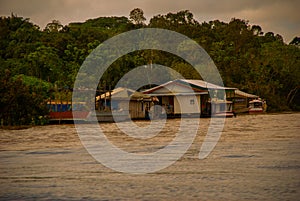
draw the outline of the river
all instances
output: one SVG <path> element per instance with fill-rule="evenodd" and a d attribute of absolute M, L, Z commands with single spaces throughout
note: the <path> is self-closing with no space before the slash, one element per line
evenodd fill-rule
<path fill-rule="evenodd" d="M 193 143 L 186 153 L 177 161 L 168 167 L 154 173 L 142 174 L 130 174 L 118 172 L 104 166 L 93 158 L 82 145 L 75 128 L 72 124 L 39 126 L 21 130 L 0 130 L 0 200 L 7 200 L 300 200 L 300 113 L 280 114 L 250 115 L 243 115 L 226 119 L 222 135 L 216 146 L 207 158 L 200 160 L 198 154 L 210 121 L 209 119 L 201 119 L 197 135 Z M 122 149 L 132 151 L 146 147 L 154 147 L 158 144 L 169 143 L 172 138 L 180 119 L 169 119 L 163 131 L 159 136 L 146 140 L 133 141 L 127 140 L 128 136 L 121 135 L 114 123 L 105 123 L 101 124 L 109 138 L 118 146 L 123 145 Z M 147 126 L 148 121 L 137 121 L 136 124 L 140 126 Z"/>

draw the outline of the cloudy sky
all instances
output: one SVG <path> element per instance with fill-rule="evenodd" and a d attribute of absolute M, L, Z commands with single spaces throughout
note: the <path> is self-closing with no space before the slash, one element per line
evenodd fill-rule
<path fill-rule="evenodd" d="M 147 20 L 156 15 L 183 10 L 189 10 L 194 14 L 194 18 L 200 22 L 213 20 L 217 19 L 228 23 L 232 17 L 248 20 L 251 25 L 260 25 L 265 33 L 269 31 L 282 35 L 284 39 L 288 44 L 295 36 L 300 36 L 300 0 L 0 0 L 0 16 L 8 16 L 13 13 L 23 17 L 28 18 L 43 29 L 47 23 L 54 19 L 59 20 L 64 26 L 71 22 L 82 22 L 88 19 L 103 16 L 124 16 L 128 17 L 131 10 L 138 7 L 142 9 Z"/>

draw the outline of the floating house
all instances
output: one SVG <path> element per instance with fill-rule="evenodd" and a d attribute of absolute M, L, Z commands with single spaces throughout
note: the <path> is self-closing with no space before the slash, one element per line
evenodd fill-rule
<path fill-rule="evenodd" d="M 235 98 L 231 99 L 234 103 L 234 109 L 233 109 L 235 113 L 245 113 L 249 112 L 249 102 L 255 99 L 258 99 L 259 97 L 259 96 L 251 94 L 241 91 L 237 89 L 236 88 L 234 97 Z"/>
<path fill-rule="evenodd" d="M 85 102 L 70 103 L 72 101 L 49 101 L 48 105 L 50 113 L 50 120 L 60 121 L 77 120 L 87 120 L 91 117 L 96 117 L 99 122 L 104 122 L 123 121 L 131 119 L 140 119 L 159 118 L 165 115 L 168 117 L 177 117 L 181 116 L 194 117 L 221 117 L 219 116 L 232 117 L 237 113 L 248 112 L 257 113 L 266 109 L 266 102 L 260 99 L 258 96 L 241 91 L 236 88 L 226 87 L 220 86 L 200 80 L 177 79 L 140 92 L 130 89 L 120 87 L 103 93 L 96 97 L 95 102 L 95 113 L 91 111 Z M 257 103 L 261 100 L 262 104 Z"/>
<path fill-rule="evenodd" d="M 241 113 L 257 114 L 258 113 L 266 112 L 267 106 L 266 101 L 261 99 L 259 96 L 252 94 L 247 93 L 237 89 L 236 88 L 234 98 L 229 99 L 232 101 L 233 101 L 233 110 L 236 114 Z"/>
<path fill-rule="evenodd" d="M 113 116 L 119 118 L 118 120 L 136 119 L 145 118 L 147 112 L 147 108 L 150 108 L 151 104 L 154 99 L 150 96 L 134 90 L 120 87 L 102 94 L 96 97 L 96 114 L 98 121 L 112 121 Z"/>
<path fill-rule="evenodd" d="M 182 116 L 180 115 L 189 116 L 203 117 L 208 116 L 233 116 L 232 107 L 232 101 L 228 101 L 227 98 L 234 98 L 234 94 L 235 88 L 224 87 L 209 83 L 202 80 L 197 80 L 177 79 L 152 88 L 147 90 L 143 91 L 144 94 L 148 94 L 150 96 L 155 97 L 159 100 L 159 104 L 164 110 L 168 116 Z"/>

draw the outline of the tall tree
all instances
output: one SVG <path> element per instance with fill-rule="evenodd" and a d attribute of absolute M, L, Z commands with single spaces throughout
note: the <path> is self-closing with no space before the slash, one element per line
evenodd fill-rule
<path fill-rule="evenodd" d="M 59 20 L 52 20 L 52 22 L 48 23 L 45 28 L 44 31 L 51 32 L 58 32 L 63 29 L 63 25 L 61 24 Z"/>
<path fill-rule="evenodd" d="M 144 24 L 144 23 L 146 20 L 145 16 L 144 18 L 144 13 L 142 9 L 138 8 L 136 8 L 132 10 L 129 15 L 130 18 L 135 24 L 140 25 Z"/>

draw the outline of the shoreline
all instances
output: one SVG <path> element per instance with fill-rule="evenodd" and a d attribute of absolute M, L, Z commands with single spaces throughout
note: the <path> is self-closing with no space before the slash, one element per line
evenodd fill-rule
<path fill-rule="evenodd" d="M 28 129 L 34 127 L 40 126 L 57 125 L 74 125 L 74 122 L 66 122 L 66 121 L 62 123 L 56 123 L 50 122 L 46 124 L 42 125 L 21 125 L 15 126 L 17 125 L 11 126 L 6 126 L 2 125 L 1 124 L 0 129 L 5 130 L 23 130 Z M 254 114 L 242 113 L 237 114 L 235 118 L 238 118 L 239 116 L 254 115 L 252 116 L 268 115 L 272 115 L 289 114 L 295 114 L 300 113 L 300 111 L 283 111 L 281 112 L 267 112 L 258 114 Z M 113 122 L 97 122 L 100 123 L 115 123 Z M 82 122 L 85 123 L 89 123 L 87 122 Z M 150 120 L 146 120 L 144 121 L 148 121 Z M 142 118 L 141 120 L 143 120 Z"/>

